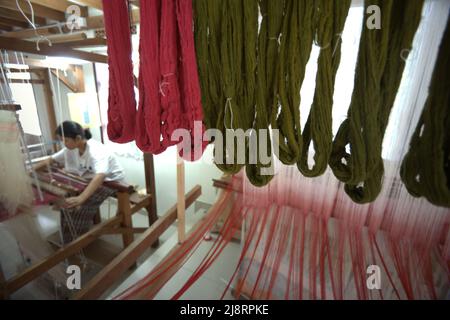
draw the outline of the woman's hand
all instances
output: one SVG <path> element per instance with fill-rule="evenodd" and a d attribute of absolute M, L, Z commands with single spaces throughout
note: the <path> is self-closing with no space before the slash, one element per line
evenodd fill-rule
<path fill-rule="evenodd" d="M 65 202 L 65 208 L 71 208 L 75 207 L 80 206 L 95 193 L 96 190 L 100 187 L 104 180 L 105 176 L 106 175 L 102 173 L 100 174 L 96 174 L 85 189 L 80 195 L 75 197 L 67 198 Z"/>
<path fill-rule="evenodd" d="M 77 197 L 72 197 L 65 199 L 64 208 L 72 208 L 81 206 L 85 201 L 85 199 L 84 198 L 80 196 L 75 196 Z"/>

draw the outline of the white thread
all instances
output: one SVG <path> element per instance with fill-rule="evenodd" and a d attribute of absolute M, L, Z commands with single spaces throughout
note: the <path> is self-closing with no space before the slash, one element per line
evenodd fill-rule
<path fill-rule="evenodd" d="M 228 97 L 226 101 L 224 113 L 224 125 L 225 129 L 233 129 L 233 114 L 231 102 L 232 98 Z M 227 108 L 228 110 L 229 108 L 231 115 L 231 117 L 230 128 L 227 128 L 226 121 Z"/>
<path fill-rule="evenodd" d="M 51 41 L 47 37 L 42 35 L 37 32 L 37 28 L 35 24 L 34 10 L 30 0 L 26 0 L 30 9 L 31 13 L 31 20 L 30 20 L 22 9 L 20 5 L 18 0 L 16 0 L 16 5 L 20 12 L 23 16 L 33 28 L 36 35 L 36 36 L 40 38 L 36 41 L 36 48 L 39 52 L 40 51 L 39 42 L 43 40 L 47 41 L 49 46 L 53 46 L 52 45 Z"/>
<path fill-rule="evenodd" d="M 163 89 L 164 86 L 169 84 L 169 82 L 168 81 L 164 81 L 164 79 L 168 77 L 176 74 L 172 73 L 167 73 L 169 74 L 162 75 L 162 79 L 163 79 L 160 83 L 159 86 L 159 90 L 162 96 L 164 97 L 166 96 Z"/>

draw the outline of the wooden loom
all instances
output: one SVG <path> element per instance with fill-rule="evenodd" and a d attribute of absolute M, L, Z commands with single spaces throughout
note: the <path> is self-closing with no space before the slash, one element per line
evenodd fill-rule
<path fill-rule="evenodd" d="M 84 248 L 103 235 L 112 234 L 121 234 L 123 241 L 124 250 L 91 280 L 76 297 L 82 298 L 86 295 L 90 297 L 98 297 L 122 275 L 127 269 L 134 266 L 136 261 L 147 248 L 158 243 L 159 236 L 173 223 L 178 219 L 184 222 L 184 205 L 189 206 L 201 195 L 201 186 L 195 186 L 189 193 L 184 196 L 184 185 L 179 187 L 183 199 L 175 205 L 162 217 L 158 218 L 155 211 L 151 209 L 152 195 L 139 196 L 131 186 L 114 182 L 105 182 L 105 185 L 115 190 L 118 203 L 118 210 L 114 217 L 94 225 L 92 229 L 42 261 L 28 268 L 19 274 L 8 280 L 0 279 L 0 298 L 4 298 L 24 286 L 66 259 L 77 254 Z M 69 179 L 74 183 L 50 181 L 48 173 L 38 175 L 41 182 L 41 188 L 46 192 L 58 197 L 76 194 L 80 192 L 80 184 L 86 184 L 86 181 L 63 172 L 58 169 L 52 168 L 52 176 L 61 181 L 61 177 Z M 149 228 L 133 228 L 131 216 L 135 213 L 144 208 L 149 212 Z M 184 223 L 180 222 L 178 227 L 181 237 L 184 232 Z M 142 233 L 139 239 L 134 240 L 134 233 Z"/>
<path fill-rule="evenodd" d="M 184 240 L 185 226 L 184 217 L 185 207 L 191 205 L 201 194 L 201 186 L 196 186 L 185 196 L 184 191 L 184 163 L 180 160 L 177 165 L 177 185 L 178 203 L 159 219 L 156 210 L 155 181 L 153 158 L 152 154 L 144 154 L 144 159 L 147 194 L 143 196 L 139 195 L 132 186 L 115 182 L 105 182 L 104 185 L 115 190 L 118 203 L 116 216 L 102 222 L 98 221 L 91 230 L 81 236 L 43 260 L 33 265 L 6 281 L 0 269 L 0 299 L 7 299 L 10 295 L 68 258 L 75 255 L 103 235 L 118 234 L 122 236 L 124 251 L 108 265 L 93 279 L 86 285 L 86 292 L 102 292 L 107 289 L 106 284 L 110 286 L 129 268 L 135 266 L 135 262 L 148 247 L 157 245 L 159 236 L 172 224 L 178 219 L 178 230 L 180 243 Z M 49 172 L 38 173 L 39 187 L 46 193 L 52 196 L 56 200 L 81 193 L 87 185 L 89 181 L 77 176 L 68 173 L 56 167 L 51 167 Z M 132 224 L 132 215 L 142 209 L 147 209 L 149 220 L 149 228 L 134 228 Z M 2 105 L 0 109 L 14 112 L 20 110 L 20 105 L 19 104 Z M 98 286 L 94 285 L 99 277 L 107 280 Z M 134 241 L 134 233 L 144 233 L 139 240 Z M 117 268 L 117 260 L 119 260 L 119 268 Z M 127 252 L 132 252 L 131 257 Z"/>
<path fill-rule="evenodd" d="M 178 237 L 181 244 L 185 239 L 185 208 L 190 206 L 201 194 L 201 187 L 197 185 L 185 194 L 184 175 L 184 163 L 180 160 L 177 165 L 177 203 L 158 219 L 156 213 L 155 181 L 153 159 L 151 154 L 144 153 L 144 163 L 147 194 L 143 200 L 139 198 L 135 201 L 136 195 L 129 186 L 110 186 L 117 189 L 118 209 L 116 216 L 97 224 L 89 231 L 55 253 L 9 280 L 2 279 L 2 274 L 0 269 L 0 299 L 5 298 L 67 258 L 76 254 L 104 234 L 122 234 L 125 249 L 81 290 L 74 298 L 97 298 L 118 279 L 121 274 L 134 265 L 139 256 L 149 247 L 157 242 L 160 235 L 178 219 Z M 66 23 L 65 11 L 68 6 L 67 0 L 54 0 L 48 1 L 32 0 L 40 33 L 47 35 L 55 45 L 49 46 L 44 40 L 40 44 L 40 50 L 37 50 L 35 41 L 36 31 L 28 27 L 16 6 L 5 1 L 0 1 L 0 15 L 14 19 L 21 30 L 9 30 L 0 25 L 0 29 L 6 30 L 0 36 L 0 49 L 43 55 L 72 57 L 99 63 L 107 63 L 107 56 L 77 49 L 93 46 L 105 46 L 106 42 L 102 34 L 103 22 L 103 15 L 89 16 L 88 6 L 102 11 L 101 0 L 77 1 L 83 12 L 82 16 L 86 18 L 86 27 L 80 31 L 95 30 L 96 38 L 86 39 L 86 34 L 78 33 L 73 35 L 82 37 L 75 39 L 66 34 L 59 34 L 49 22 L 50 18 L 61 23 Z M 53 134 L 57 124 L 49 78 L 51 74 L 45 69 L 54 67 L 40 60 L 25 58 L 25 63 L 33 67 L 26 71 L 36 74 L 40 80 L 26 80 L 31 83 L 37 81 L 44 86 L 50 130 Z M 56 184 L 46 178 L 41 181 L 41 186 L 45 185 L 50 193 L 62 196 L 75 192 L 66 184 Z M 149 212 L 149 228 L 133 228 L 131 221 L 132 214 L 143 208 Z M 58 78 L 75 93 L 83 90 L 73 90 L 72 87 L 80 88 L 67 81 L 59 73 Z M 139 9 L 133 8 L 131 16 L 134 24 L 139 23 Z M 134 7 L 139 7 L 138 1 L 131 1 Z M 78 71 L 77 78 L 82 85 L 82 78 Z M 143 233 L 136 238 L 133 242 L 135 233 Z M 72 69 L 80 69 L 79 66 L 70 65 Z M 23 70 L 11 70 L 11 72 L 22 72 Z"/>

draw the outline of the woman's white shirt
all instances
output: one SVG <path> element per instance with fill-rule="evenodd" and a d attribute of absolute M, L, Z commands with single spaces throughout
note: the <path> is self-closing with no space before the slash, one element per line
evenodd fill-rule
<path fill-rule="evenodd" d="M 106 181 L 123 181 L 125 177 L 122 168 L 115 157 L 108 149 L 106 146 L 95 140 L 91 139 L 87 141 L 86 149 L 81 156 L 78 149 L 71 150 L 64 148 L 51 156 L 53 160 L 64 166 L 65 170 L 71 173 L 88 178 L 92 177 L 96 174 L 103 173 Z"/>

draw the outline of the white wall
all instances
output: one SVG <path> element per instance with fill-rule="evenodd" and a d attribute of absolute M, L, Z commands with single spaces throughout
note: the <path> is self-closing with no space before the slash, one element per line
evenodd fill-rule
<path fill-rule="evenodd" d="M 162 214 L 175 204 L 177 199 L 176 178 L 176 147 L 171 147 L 163 153 L 154 156 L 155 177 L 158 213 Z M 198 184 L 202 186 L 202 196 L 197 200 L 211 204 L 214 203 L 216 196 L 216 191 L 212 184 L 212 178 L 221 178 L 222 172 L 210 161 L 205 160 L 213 158 L 211 145 L 205 151 L 203 158 L 195 162 L 185 162 L 185 188 L 187 193 L 193 187 Z M 124 169 L 126 177 L 128 183 L 139 186 L 140 189 L 145 189 L 145 177 L 143 157 L 142 152 L 132 143 L 121 145 L 109 142 L 108 145 L 115 154 L 119 162 Z"/>

